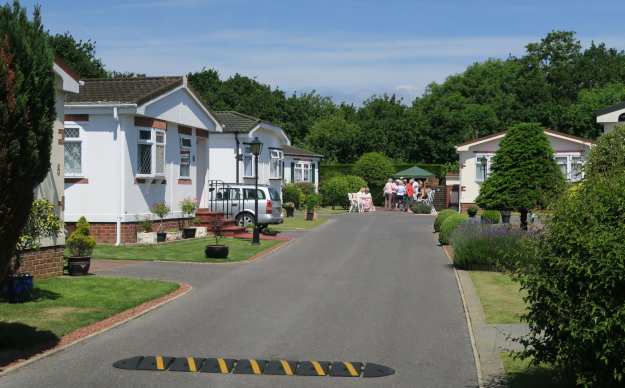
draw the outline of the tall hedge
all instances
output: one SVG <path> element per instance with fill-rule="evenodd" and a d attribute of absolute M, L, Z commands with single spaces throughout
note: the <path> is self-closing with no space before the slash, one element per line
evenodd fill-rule
<path fill-rule="evenodd" d="M 500 210 L 516 210 L 520 212 L 522 226 L 526 229 L 528 211 L 537 207 L 544 207 L 561 192 L 564 186 L 564 178 L 554 159 L 554 152 L 542 127 L 535 123 L 522 123 L 513 126 L 507 131 L 493 160 L 491 174 L 481 187 L 479 197 L 475 200 L 481 208 Z"/>
<path fill-rule="evenodd" d="M 0 221 L 0 280 L 5 278 L 18 238 L 27 220 L 34 197 L 34 189 L 45 177 L 49 169 L 53 124 L 55 117 L 53 55 L 42 25 L 39 9 L 35 9 L 32 21 L 28 19 L 25 9 L 16 1 L 11 5 L 0 6 Z"/>
<path fill-rule="evenodd" d="M 353 193 L 359 191 L 362 187 L 366 186 L 366 182 L 360 177 L 347 175 L 343 176 L 339 175 L 334 177 L 323 183 L 320 189 L 324 205 L 328 205 L 333 207 L 338 206 L 347 208 L 349 204 L 348 193 Z"/>

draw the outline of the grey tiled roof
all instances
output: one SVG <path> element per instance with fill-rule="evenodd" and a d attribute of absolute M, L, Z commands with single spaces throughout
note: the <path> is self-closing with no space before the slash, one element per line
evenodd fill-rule
<path fill-rule="evenodd" d="M 292 146 L 286 145 L 284 145 L 281 147 L 285 155 L 301 156 L 316 157 L 321 158 L 324 156 L 313 152 L 303 149 Z"/>
<path fill-rule="evenodd" d="M 66 96 L 66 103 L 71 104 L 79 103 L 84 104 L 119 103 L 134 103 L 139 105 L 148 101 L 158 96 L 183 84 L 183 76 L 175 76 L 173 77 L 150 77 L 128 78 L 106 79 L 84 79 L 84 84 L 80 86 L 79 94 L 73 94 L 71 93 Z"/>
<path fill-rule="evenodd" d="M 237 132 L 240 133 L 245 133 L 249 132 L 259 124 L 262 121 L 258 118 L 233 111 L 218 111 L 214 113 L 218 121 L 219 120 L 224 127 L 222 132 L 231 133 Z"/>

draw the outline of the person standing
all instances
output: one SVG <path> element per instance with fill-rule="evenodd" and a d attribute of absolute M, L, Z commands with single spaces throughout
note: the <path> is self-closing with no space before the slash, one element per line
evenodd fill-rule
<path fill-rule="evenodd" d="M 419 196 L 420 184 L 418 179 L 415 179 L 413 183 L 413 200 L 416 201 L 418 200 Z"/>
<path fill-rule="evenodd" d="M 396 198 L 397 205 L 398 209 L 401 205 L 401 209 L 405 211 L 406 210 L 405 206 L 405 202 L 406 188 L 403 181 L 399 180 L 398 181 L 397 185 Z"/>
<path fill-rule="evenodd" d="M 407 206 L 410 207 L 413 202 L 413 197 L 414 193 L 413 188 L 414 179 L 410 179 L 408 182 L 408 184 L 406 186 L 406 198 Z"/>
<path fill-rule="evenodd" d="M 393 198 L 393 180 L 389 178 L 383 189 L 384 199 L 385 199 L 384 206 L 385 209 L 389 210 L 392 208 Z"/>

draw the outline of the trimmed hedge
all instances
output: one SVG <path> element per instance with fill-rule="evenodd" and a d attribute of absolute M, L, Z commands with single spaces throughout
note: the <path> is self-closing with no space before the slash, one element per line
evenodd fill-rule
<path fill-rule="evenodd" d="M 500 222 L 501 216 L 500 212 L 496 210 L 484 210 L 480 215 L 481 220 L 483 223 L 490 224 L 496 224 Z"/>
<path fill-rule="evenodd" d="M 328 179 L 334 176 L 341 175 L 350 175 L 353 171 L 354 164 L 321 164 L 319 167 L 319 173 L 321 183 L 324 179 Z M 410 163 L 394 163 L 393 166 L 396 172 L 415 166 L 422 168 L 431 172 L 440 178 L 444 177 L 449 168 L 443 164 Z"/>
<path fill-rule="evenodd" d="M 439 235 L 439 242 L 443 245 L 449 245 L 451 235 L 457 227 L 467 220 L 468 220 L 468 216 L 464 214 L 456 213 L 447 217 L 441 225 Z"/>
<path fill-rule="evenodd" d="M 441 211 L 440 211 L 437 216 L 434 222 L 434 231 L 439 233 L 441 224 L 450 216 L 456 214 L 458 214 L 458 212 L 452 209 L 445 209 Z"/>

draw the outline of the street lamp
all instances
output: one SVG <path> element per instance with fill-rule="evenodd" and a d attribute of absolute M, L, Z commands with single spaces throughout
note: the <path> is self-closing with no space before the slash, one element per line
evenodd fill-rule
<path fill-rule="evenodd" d="M 252 243 L 254 245 L 260 245 L 260 231 L 258 223 L 258 214 L 259 216 L 258 207 L 258 160 L 262 150 L 263 143 L 259 141 L 258 137 L 255 137 L 253 141 L 249 144 L 251 153 L 254 155 L 255 173 L 255 193 L 254 197 L 255 207 L 255 213 L 253 234 Z"/>

